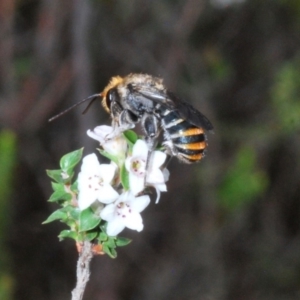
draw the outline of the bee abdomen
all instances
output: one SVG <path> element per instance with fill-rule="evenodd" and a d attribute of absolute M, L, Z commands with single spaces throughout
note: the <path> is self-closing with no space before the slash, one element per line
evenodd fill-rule
<path fill-rule="evenodd" d="M 206 137 L 203 128 L 197 127 L 186 120 L 182 119 L 176 111 L 170 111 L 163 117 L 163 123 L 166 133 L 165 137 L 167 142 L 164 144 L 171 148 L 172 153 L 174 153 L 180 159 L 188 163 L 196 162 L 200 160 L 204 157 L 206 146 L 207 148 Z"/>
<path fill-rule="evenodd" d="M 203 131 L 203 129 L 201 133 L 196 127 L 191 130 L 189 130 L 180 132 L 181 136 L 174 138 L 172 138 L 172 142 L 174 147 L 176 150 L 178 157 L 187 162 L 196 162 L 200 160 L 204 157 L 205 153 L 205 150 L 207 146 L 205 135 Z"/>

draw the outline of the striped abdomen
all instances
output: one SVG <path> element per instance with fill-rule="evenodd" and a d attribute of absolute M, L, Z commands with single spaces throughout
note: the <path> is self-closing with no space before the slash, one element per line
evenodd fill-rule
<path fill-rule="evenodd" d="M 197 162 L 203 158 L 205 154 L 205 150 L 207 146 L 205 133 L 202 127 L 197 127 L 186 120 L 182 118 L 176 110 L 171 111 L 169 110 L 164 110 L 162 117 L 162 126 L 164 130 L 165 134 L 164 135 L 165 139 L 164 144 L 168 149 L 171 154 L 177 157 L 187 163 Z"/>

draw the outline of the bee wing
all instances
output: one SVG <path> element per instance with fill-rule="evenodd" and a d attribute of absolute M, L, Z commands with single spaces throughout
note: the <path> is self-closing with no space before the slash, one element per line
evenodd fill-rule
<path fill-rule="evenodd" d="M 167 97 L 166 91 L 164 90 L 159 90 L 156 88 L 148 85 L 146 86 L 142 85 L 136 86 L 131 85 L 129 89 L 131 90 L 131 93 L 142 96 L 143 97 L 156 103 L 164 104 L 170 108 L 175 108 L 173 101 Z"/>
<path fill-rule="evenodd" d="M 213 126 L 207 117 L 206 117 L 192 106 L 186 102 L 181 100 L 171 92 L 166 90 L 159 90 L 149 87 L 141 86 L 143 87 L 134 87 L 134 92 L 141 95 L 146 98 L 160 104 L 165 105 L 169 109 L 173 110 L 177 110 L 180 115 L 185 119 L 186 119 L 194 125 L 197 126 L 202 127 L 206 130 L 211 131 L 213 128 Z"/>
<path fill-rule="evenodd" d="M 178 111 L 181 116 L 196 126 L 202 127 L 206 130 L 211 131 L 213 130 L 213 126 L 206 116 L 205 116 L 200 112 L 193 107 L 193 106 L 186 102 L 181 100 L 172 93 L 168 91 L 168 95 L 170 99 L 172 99 L 175 105 L 176 110 Z"/>

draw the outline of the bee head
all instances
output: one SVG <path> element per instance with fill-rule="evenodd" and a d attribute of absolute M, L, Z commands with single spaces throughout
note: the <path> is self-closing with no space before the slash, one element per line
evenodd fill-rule
<path fill-rule="evenodd" d="M 102 98 L 102 104 L 105 110 L 109 113 L 110 113 L 110 107 L 112 102 L 117 100 L 119 97 L 116 87 L 124 81 L 123 77 L 118 76 L 114 76 L 116 77 L 112 77 L 109 83 L 105 88 L 102 93 L 92 95 L 85 99 L 84 99 L 77 103 L 60 113 L 49 119 L 49 123 L 50 122 L 54 120 L 68 112 L 74 108 L 78 106 L 87 101 L 91 101 L 90 102 L 87 107 L 86 107 L 82 113 L 86 113 L 94 101 L 99 98 Z"/>
<path fill-rule="evenodd" d="M 107 112 L 110 113 L 110 107 L 112 102 L 117 100 L 119 97 L 117 89 L 116 89 L 119 84 L 123 83 L 124 79 L 123 78 L 119 76 L 114 76 L 116 77 L 112 77 L 109 83 L 105 88 L 101 94 L 102 100 L 102 105 Z"/>

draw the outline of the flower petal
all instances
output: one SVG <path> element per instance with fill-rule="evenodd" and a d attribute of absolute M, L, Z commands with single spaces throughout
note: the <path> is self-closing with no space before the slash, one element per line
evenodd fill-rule
<path fill-rule="evenodd" d="M 146 178 L 147 178 L 147 183 L 156 184 L 164 183 L 165 181 L 162 171 L 159 169 L 152 169 L 149 173 Z"/>
<path fill-rule="evenodd" d="M 162 166 L 165 161 L 167 156 L 164 152 L 160 151 L 154 151 L 151 157 L 150 166 L 150 168 L 158 168 Z"/>
<path fill-rule="evenodd" d="M 139 213 L 141 212 L 149 205 L 150 201 L 150 197 L 147 195 L 142 195 L 144 196 L 137 197 L 130 201 L 130 204 L 131 208 Z"/>
<path fill-rule="evenodd" d="M 144 226 L 143 223 L 142 218 L 140 214 L 134 211 L 132 211 L 130 215 L 129 215 L 125 218 L 123 220 L 125 226 L 130 229 L 140 231 L 142 230 Z"/>
<path fill-rule="evenodd" d="M 93 154 L 86 155 L 83 159 L 82 161 L 81 172 L 86 173 L 86 172 L 91 173 L 92 173 L 93 170 L 97 170 L 98 169 L 100 165 L 97 157 L 95 153 L 91 153 Z"/>
<path fill-rule="evenodd" d="M 103 184 L 103 185 L 99 191 L 97 197 L 98 201 L 103 202 L 101 203 L 107 204 L 111 203 L 117 199 L 119 195 L 112 187 L 111 185 L 107 184 Z"/>
<path fill-rule="evenodd" d="M 170 174 L 169 170 L 165 168 L 164 170 L 163 168 L 163 172 L 162 170 L 164 177 L 166 183 L 169 179 Z"/>
<path fill-rule="evenodd" d="M 116 218 L 109 222 L 108 223 L 107 228 L 106 230 L 108 235 L 111 236 L 117 236 L 120 232 L 124 230 L 125 226 L 123 222 L 120 222 L 120 218 Z"/>
<path fill-rule="evenodd" d="M 110 134 L 113 130 L 114 129 L 110 126 L 104 125 L 100 126 L 95 127 L 93 131 L 92 130 L 88 130 L 87 133 L 88 136 L 100 142 L 100 144 L 103 144 L 105 141 L 106 136 Z"/>
<path fill-rule="evenodd" d="M 99 173 L 105 183 L 109 183 L 113 180 L 115 173 L 116 169 L 116 165 L 110 164 L 101 164 L 99 167 Z"/>
<path fill-rule="evenodd" d="M 78 206 L 80 210 L 83 210 L 87 208 L 94 202 L 95 202 L 96 198 L 95 194 L 93 193 L 89 193 L 86 191 L 81 193 L 79 193 L 78 198 Z"/>
<path fill-rule="evenodd" d="M 156 183 L 155 188 L 162 192 L 166 192 L 167 191 L 167 187 L 166 184 L 157 184 Z"/>
<path fill-rule="evenodd" d="M 129 182 L 130 190 L 132 191 L 133 195 L 135 195 L 144 190 L 145 186 L 145 181 L 144 177 L 139 177 L 133 174 L 134 173 L 129 173 Z"/>
<path fill-rule="evenodd" d="M 106 206 L 105 206 L 100 213 L 100 217 L 104 220 L 109 222 L 115 218 L 115 206 L 114 204 L 110 204 Z"/>
<path fill-rule="evenodd" d="M 133 147 L 132 155 L 133 157 L 138 156 L 142 157 L 147 158 L 149 150 L 147 145 L 145 141 L 141 140 L 137 140 L 134 146 Z"/>
<path fill-rule="evenodd" d="M 159 189 L 158 190 L 157 186 L 155 186 L 157 196 L 155 202 L 155 204 L 159 204 L 158 203 L 160 199 L 161 193 Z"/>
<path fill-rule="evenodd" d="M 99 141 L 100 145 L 101 144 L 105 141 L 100 137 L 93 131 L 89 129 L 87 132 L 87 135 L 92 138 L 98 141 Z"/>

